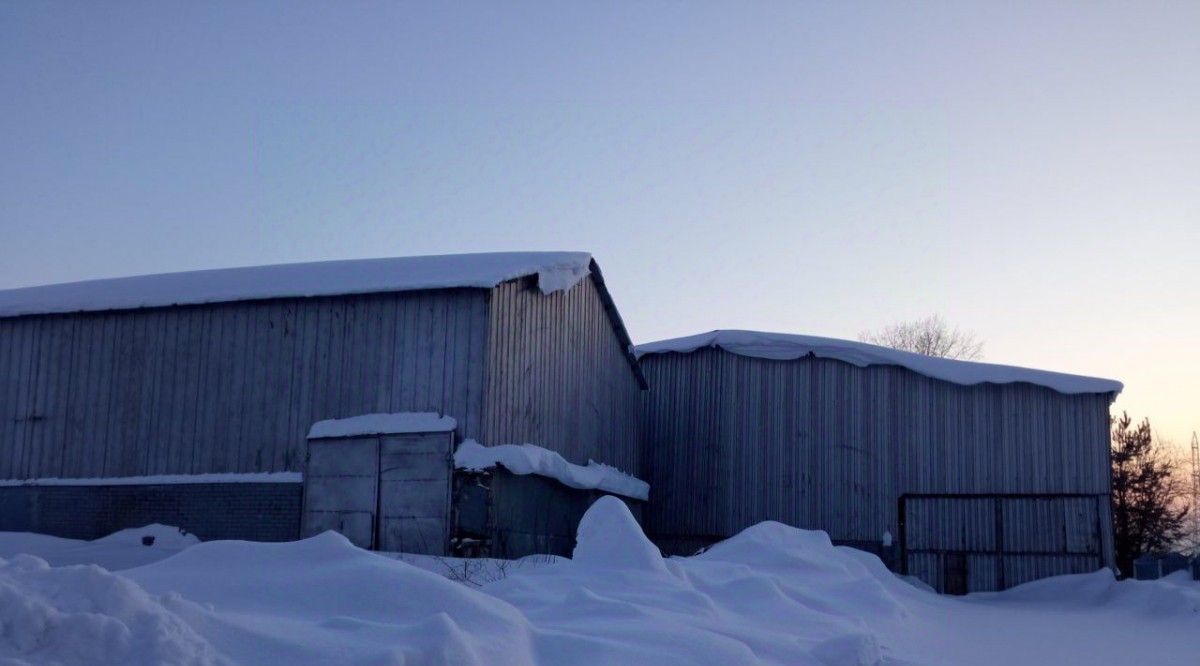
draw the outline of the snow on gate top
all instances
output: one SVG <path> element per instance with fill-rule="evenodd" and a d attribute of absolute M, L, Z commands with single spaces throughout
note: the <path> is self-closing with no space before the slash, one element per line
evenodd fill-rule
<path fill-rule="evenodd" d="M 1118 393 L 1124 388 L 1119 381 L 1012 366 L 938 358 L 859 342 L 813 336 L 740 330 L 715 330 L 705 333 L 635 346 L 635 354 L 639 359 L 647 355 L 665 353 L 688 353 L 704 348 L 720 348 L 738 355 L 777 360 L 794 360 L 810 354 L 816 357 L 835 359 L 861 367 L 876 365 L 900 366 L 929 377 L 962 385 L 988 383 L 1001 384 L 1023 382 L 1046 387 L 1065 394 Z"/>
<path fill-rule="evenodd" d="M 545 294 L 570 289 L 591 272 L 591 254 L 584 252 L 514 252 L 443 255 L 333 261 L 208 270 L 116 278 L 0 290 L 0 317 L 41 314 L 100 311 L 266 299 L 345 295 L 447 288 L 493 288 L 506 281 L 537 274 L 540 289 Z"/>

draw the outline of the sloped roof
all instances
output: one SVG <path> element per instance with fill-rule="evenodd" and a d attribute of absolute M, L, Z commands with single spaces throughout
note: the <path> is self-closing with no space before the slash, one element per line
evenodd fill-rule
<path fill-rule="evenodd" d="M 42 314 L 101 311 L 295 297 L 329 296 L 461 287 L 492 288 L 507 280 L 536 275 L 543 294 L 571 288 L 591 272 L 592 256 L 585 252 L 510 252 L 347 260 L 206 270 L 105 279 L 0 290 L 0 317 Z"/>
<path fill-rule="evenodd" d="M 536 275 L 539 289 L 545 294 L 569 290 L 591 274 L 622 349 L 641 388 L 646 388 L 645 379 L 632 352 L 632 341 L 606 287 L 601 271 L 589 252 L 560 251 L 481 253 L 346 260 L 204 270 L 104 279 L 0 290 L 0 317 L 106 311 L 272 299 L 347 295 L 453 288 L 493 288 L 504 282 Z"/>
<path fill-rule="evenodd" d="M 1106 393 L 1118 394 L 1124 387 L 1119 381 L 1012 366 L 937 358 L 859 342 L 812 336 L 739 330 L 716 330 L 705 333 L 635 346 L 635 356 L 668 353 L 688 353 L 704 348 L 720 348 L 738 355 L 777 360 L 791 360 L 810 355 L 838 360 L 862 367 L 877 365 L 900 366 L 926 376 L 962 385 L 987 383 L 1002 384 L 1023 382 L 1046 387 L 1065 394 Z"/>

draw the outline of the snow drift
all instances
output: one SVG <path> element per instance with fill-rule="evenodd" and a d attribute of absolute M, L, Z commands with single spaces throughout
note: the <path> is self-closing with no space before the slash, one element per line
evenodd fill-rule
<path fill-rule="evenodd" d="M 418 568 L 392 556 L 362 551 L 334 532 L 293 543 L 212 542 L 190 545 L 158 562 L 116 574 L 91 565 L 54 568 L 28 555 L 0 562 L 0 663 L 117 664 L 520 664 L 873 665 L 877 664 L 986 665 L 1088 663 L 1193 663 L 1200 650 L 1200 584 L 1177 577 L 1155 582 L 1115 582 L 1107 572 L 1043 580 L 1000 593 L 951 598 L 925 592 L 899 579 L 870 554 L 832 545 L 825 534 L 765 521 L 694 557 L 663 559 L 619 499 L 599 498 L 580 522 L 573 558 L 514 568 L 481 587 L 461 584 L 426 570 L 439 568 L 428 559 Z M 0 534 L 0 548 L 73 544 L 77 553 L 87 545 Z M 134 529 L 115 540 L 130 543 L 140 535 Z"/>
<path fill-rule="evenodd" d="M 207 606 L 192 608 L 183 616 L 223 652 L 242 663 L 327 664 L 331 663 L 504 665 L 534 662 L 529 625 L 520 611 L 489 596 L 404 563 L 357 548 L 339 534 L 328 532 L 299 542 L 273 544 L 230 541 L 203 543 L 165 561 L 127 572 L 128 577 L 146 589 L 159 594 L 176 593 Z"/>
<path fill-rule="evenodd" d="M 30 555 L 21 555 L 9 560 L 0 560 L 0 662 L 8 664 L 118 664 L 155 666 L 161 664 L 198 665 L 231 663 L 175 613 L 195 606 L 175 595 L 155 597 L 130 580 L 94 565 L 80 565 L 52 568 L 43 560 Z"/>
<path fill-rule="evenodd" d="M 33 533 L 2 533 L 4 538 L 0 539 L 0 557 L 11 558 L 21 554 L 33 554 L 54 566 L 81 564 L 96 564 L 112 572 L 144 565 L 164 559 L 201 542 L 198 538 L 177 528 L 158 524 L 152 524 L 142 527 L 122 530 L 97 540 L 88 542 Z M 151 537 L 151 545 L 146 545 L 142 540 Z"/>

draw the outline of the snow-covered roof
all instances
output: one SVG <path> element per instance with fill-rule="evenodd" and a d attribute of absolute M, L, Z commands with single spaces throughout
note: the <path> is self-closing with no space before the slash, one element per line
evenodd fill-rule
<path fill-rule="evenodd" d="M 1118 381 L 1011 366 L 937 358 L 854 341 L 812 336 L 739 330 L 716 330 L 710 332 L 635 346 L 635 354 L 640 358 L 649 354 L 672 353 L 687 353 L 704 348 L 720 348 L 738 355 L 777 360 L 792 360 L 808 355 L 839 360 L 861 367 L 876 365 L 900 366 L 926 376 L 962 385 L 988 383 L 1001 384 L 1022 382 L 1046 387 L 1065 394 L 1100 393 L 1119 393 L 1124 386 Z"/>
<path fill-rule="evenodd" d="M 649 496 L 649 484 L 608 465 L 589 460 L 586 466 L 571 463 L 557 453 L 532 444 L 485 446 L 469 438 L 459 445 L 454 455 L 455 468 L 478 471 L 501 465 L 515 475 L 533 474 L 555 479 L 567 486 L 579 489 L 596 489 L 646 501 Z"/>
<path fill-rule="evenodd" d="M 0 290 L 0 317 L 40 314 L 99 311 L 293 297 L 308 297 L 449 288 L 492 288 L 508 280 L 536 275 L 543 294 L 570 289 L 591 272 L 592 256 L 585 252 L 512 252 L 425 256 L 333 261 L 207 270 L 107 279 Z"/>
<path fill-rule="evenodd" d="M 345 418 L 318 421 L 311 426 L 307 439 L 332 438 L 377 435 L 453 431 L 457 425 L 455 418 L 431 412 L 402 412 L 400 413 L 378 413 L 361 415 Z"/>

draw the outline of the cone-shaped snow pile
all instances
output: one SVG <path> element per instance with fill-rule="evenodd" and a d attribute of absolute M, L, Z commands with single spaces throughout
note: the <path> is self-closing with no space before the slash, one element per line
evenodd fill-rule
<path fill-rule="evenodd" d="M 647 538 L 625 504 L 614 496 L 605 496 L 598 499 L 583 516 L 577 530 L 577 541 L 572 560 L 577 563 L 592 567 L 648 570 L 666 574 L 667 570 L 660 552 Z"/>

